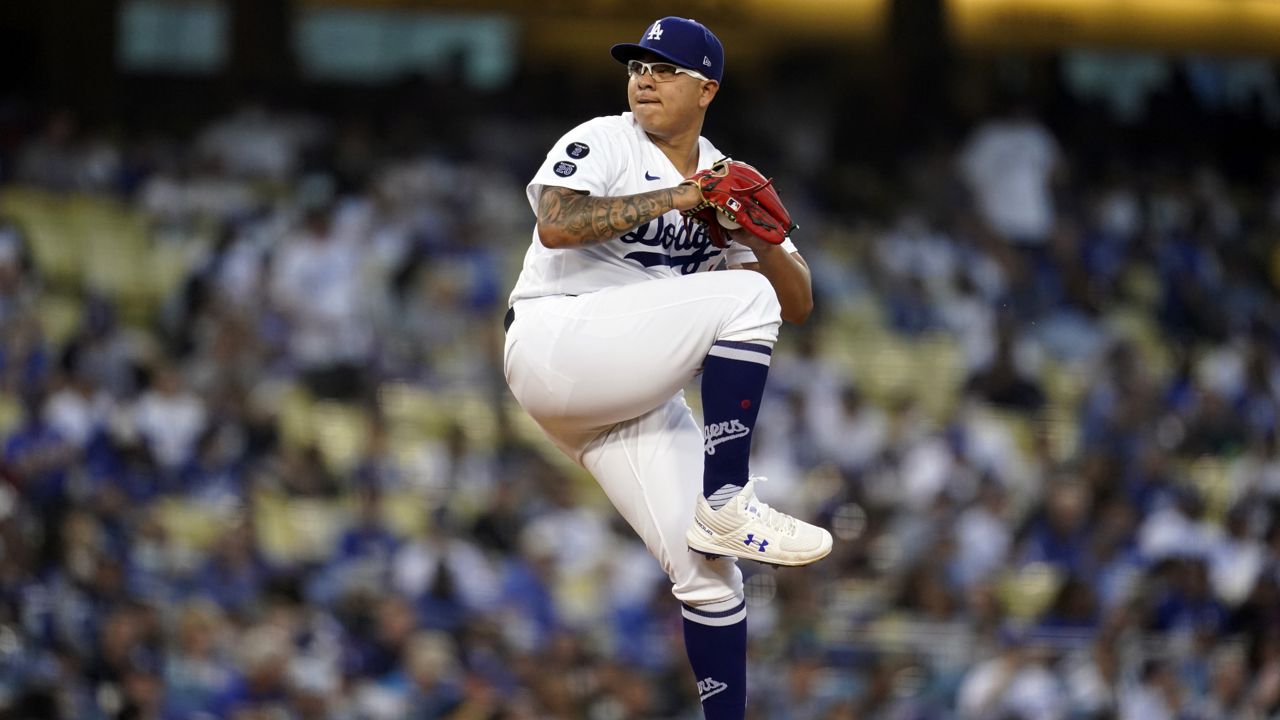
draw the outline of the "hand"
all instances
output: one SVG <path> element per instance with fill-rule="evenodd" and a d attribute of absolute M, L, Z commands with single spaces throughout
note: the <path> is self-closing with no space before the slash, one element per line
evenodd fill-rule
<path fill-rule="evenodd" d="M 686 180 L 674 188 L 672 196 L 674 209 L 681 211 L 681 212 L 692 209 L 702 204 L 704 201 L 702 193 L 696 182 L 690 180 Z"/>
<path fill-rule="evenodd" d="M 713 242 L 722 247 L 727 244 L 728 236 L 721 237 L 715 213 L 719 213 L 741 225 L 749 232 L 768 243 L 781 244 L 796 227 L 770 180 L 748 164 L 725 158 L 689 178 L 686 183 L 695 184 L 702 201 L 684 212 L 685 216 L 696 217 L 712 230 Z"/>
<path fill-rule="evenodd" d="M 749 248 L 759 257 L 763 255 L 779 251 L 781 246 L 769 242 L 740 227 L 732 229 L 725 228 L 724 231 L 733 242 L 741 244 Z"/>

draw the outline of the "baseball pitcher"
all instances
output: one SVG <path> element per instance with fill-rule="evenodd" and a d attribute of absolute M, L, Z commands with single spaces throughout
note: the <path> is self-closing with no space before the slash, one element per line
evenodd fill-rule
<path fill-rule="evenodd" d="M 629 113 L 586 121 L 557 140 L 526 191 L 537 222 L 506 316 L 505 377 L 516 399 L 558 447 L 589 471 L 669 575 L 682 609 L 686 645 L 707 719 L 743 719 L 746 712 L 746 609 L 737 557 L 790 567 L 813 563 L 830 553 L 833 539 L 827 531 L 776 510 L 757 499 L 748 461 L 754 427 L 781 321 L 804 322 L 813 305 L 809 269 L 789 237 L 794 225 L 771 182 L 749 165 L 726 158 L 699 133 L 725 72 L 722 44 L 706 27 L 690 19 L 667 17 L 650 24 L 638 43 L 615 44 L 610 54 L 627 68 Z M 699 428 L 683 394 L 683 387 L 700 372 L 704 427 Z"/>

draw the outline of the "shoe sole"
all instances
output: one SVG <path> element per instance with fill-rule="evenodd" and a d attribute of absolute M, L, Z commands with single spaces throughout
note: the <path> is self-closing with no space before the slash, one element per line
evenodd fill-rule
<path fill-rule="evenodd" d="M 821 560 L 830 554 L 832 548 L 828 547 L 821 555 L 808 559 L 797 561 L 790 561 L 779 559 L 770 559 L 762 558 L 757 555 L 743 554 L 726 552 L 722 547 L 703 544 L 693 537 L 686 536 L 686 540 L 690 550 L 703 554 L 709 559 L 723 557 L 734 557 L 777 567 L 799 567 L 809 565 Z"/>

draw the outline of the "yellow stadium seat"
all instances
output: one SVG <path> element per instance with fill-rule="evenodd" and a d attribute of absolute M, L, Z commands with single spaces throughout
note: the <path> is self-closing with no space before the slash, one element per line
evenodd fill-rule
<path fill-rule="evenodd" d="M 1034 446 L 1035 425 L 1036 421 L 1025 414 L 984 403 L 979 406 L 985 415 L 996 422 L 1013 440 L 1017 448 L 1024 454 L 1029 453 Z"/>
<path fill-rule="evenodd" d="M 1202 456 L 1187 462 L 1186 472 L 1190 483 L 1196 489 L 1205 504 L 1206 517 L 1219 523 L 1224 520 L 1233 498 L 1233 491 L 1230 475 L 1230 462 L 1226 458 L 1213 456 Z"/>
<path fill-rule="evenodd" d="M 311 408 L 311 418 L 313 438 L 327 466 L 336 472 L 348 473 L 355 467 L 367 446 L 369 430 L 369 418 L 363 409 L 353 405 L 332 401 L 316 401 Z"/>
<path fill-rule="evenodd" d="M 382 415 L 386 420 L 394 437 L 421 437 L 428 434 L 437 434 L 443 427 L 441 418 L 445 413 L 445 405 L 439 397 L 424 388 L 403 382 L 390 382 L 381 384 L 377 393 L 379 407 Z"/>
<path fill-rule="evenodd" d="M 447 418 L 449 422 L 458 424 L 471 445 L 480 449 L 492 449 L 497 443 L 497 419 L 492 402 L 489 397 L 476 390 L 469 390 L 464 392 L 451 393 L 447 403 L 451 411 Z"/>
<path fill-rule="evenodd" d="M 997 595 L 1007 610 L 1010 617 L 1015 619 L 1028 620 L 1038 617 L 1047 610 L 1065 581 L 1062 572 L 1052 565 L 1041 563 L 1030 563 L 1020 568 L 1008 571 L 999 579 L 997 586 Z"/>
<path fill-rule="evenodd" d="M 409 538 L 421 536 L 429 521 L 429 506 L 424 497 L 409 491 L 399 491 L 382 496 L 382 513 L 387 529 L 399 536 Z"/>
<path fill-rule="evenodd" d="M 1105 322 L 1114 335 L 1124 338 L 1134 346 L 1147 374 L 1158 381 L 1167 377 L 1173 365 L 1173 356 L 1152 313 L 1144 308 L 1132 306 L 1123 306 L 1108 313 Z"/>
<path fill-rule="evenodd" d="M 233 512 L 230 508 L 213 506 L 176 497 L 166 497 L 155 502 L 154 509 L 157 518 L 169 538 L 179 546 L 191 550 L 204 551 L 211 548 L 225 530 Z"/>
<path fill-rule="evenodd" d="M 65 208 L 56 200 L 46 196 L 35 200 L 16 215 L 23 224 L 28 237 L 35 262 L 41 274 L 54 285 L 66 289 L 73 289 L 80 286 L 84 269 L 83 245 Z"/>
<path fill-rule="evenodd" d="M 1088 387 L 1089 377 L 1086 370 L 1053 360 L 1048 360 L 1043 364 L 1040 377 L 1047 401 L 1050 406 L 1075 407 Z"/>
<path fill-rule="evenodd" d="M 16 430 L 22 420 L 22 407 L 17 397 L 9 394 L 0 394 L 0 438 L 6 437 Z"/>
<path fill-rule="evenodd" d="M 282 494 L 262 492 L 254 496 L 252 505 L 259 543 L 265 554 L 275 559 L 288 562 L 311 561 L 322 561 L 331 554 L 342 532 L 351 525 L 351 509 L 339 501 L 289 497 Z"/>
<path fill-rule="evenodd" d="M 1075 413 L 1069 408 L 1051 405 L 1043 415 L 1041 422 L 1045 424 L 1050 451 L 1054 460 L 1065 461 L 1078 455 L 1081 442 L 1079 423 Z"/>
<path fill-rule="evenodd" d="M 302 447 L 312 443 L 314 436 L 311 412 L 312 400 L 309 393 L 303 387 L 295 385 L 284 391 L 280 398 L 278 408 L 278 426 L 283 443 L 291 447 Z"/>
<path fill-rule="evenodd" d="M 154 304 L 161 303 L 175 292 L 187 276 L 191 266 L 189 246 L 176 242 L 155 243 L 149 250 L 146 262 L 149 299 Z"/>
<path fill-rule="evenodd" d="M 82 303 L 76 299 L 62 294 L 44 293 L 39 299 L 37 310 L 40 326 L 47 343 L 53 346 L 61 346 L 81 327 Z"/>

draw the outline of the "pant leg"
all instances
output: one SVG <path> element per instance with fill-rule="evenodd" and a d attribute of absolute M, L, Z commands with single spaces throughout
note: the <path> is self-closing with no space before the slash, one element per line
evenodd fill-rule
<path fill-rule="evenodd" d="M 583 453 L 583 465 L 595 478 L 619 512 L 635 530 L 672 580 L 672 592 L 682 603 L 693 606 L 711 605 L 743 597 L 741 574 L 734 558 L 709 559 L 688 549 L 685 538 L 701 488 L 703 442 L 701 430 L 681 394 L 639 418 L 617 424 L 590 443 Z"/>
<path fill-rule="evenodd" d="M 609 498 L 670 575 L 675 596 L 689 606 L 714 606 L 742 596 L 741 573 L 731 559 L 708 560 L 687 550 L 684 534 L 693 518 L 696 499 L 701 492 L 704 448 L 702 432 L 683 398 L 682 389 L 700 369 L 711 346 L 719 339 L 773 345 L 781 323 L 780 306 L 769 280 L 752 271 L 736 270 L 677 277 L 612 288 L 580 297 L 554 297 L 518 302 L 515 321 L 508 333 L 504 361 L 505 377 L 519 403 L 563 451 L 593 474 Z"/>

